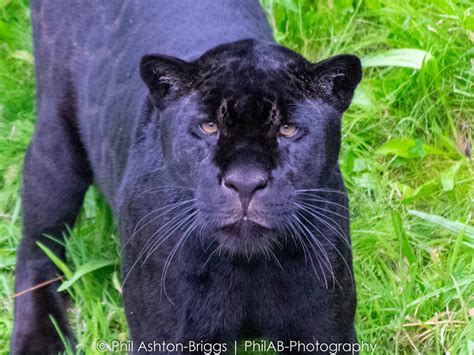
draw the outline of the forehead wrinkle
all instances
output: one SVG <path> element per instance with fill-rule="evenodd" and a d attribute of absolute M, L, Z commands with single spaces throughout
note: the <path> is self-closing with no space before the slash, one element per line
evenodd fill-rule
<path fill-rule="evenodd" d="M 276 100 L 271 102 L 272 106 L 271 105 L 270 111 L 268 117 L 269 123 L 271 126 L 275 126 L 281 122 L 281 112 L 276 101 Z"/>
<path fill-rule="evenodd" d="M 227 116 L 228 112 L 228 99 L 226 98 L 221 98 L 221 102 L 217 110 L 217 120 L 222 126 L 224 123 L 225 117 Z"/>

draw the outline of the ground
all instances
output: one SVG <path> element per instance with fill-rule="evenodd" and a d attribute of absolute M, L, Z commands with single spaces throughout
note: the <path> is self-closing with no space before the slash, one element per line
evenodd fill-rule
<path fill-rule="evenodd" d="M 358 292 L 357 328 L 360 341 L 377 345 L 376 353 L 469 353 L 474 351 L 474 232 L 472 210 L 474 203 L 474 178 L 471 151 L 474 127 L 474 6 L 469 0 L 400 0 L 337 1 L 262 0 L 278 41 L 315 61 L 337 53 L 355 53 L 363 59 L 364 79 L 343 122 L 343 146 L 340 161 L 350 196 L 355 270 Z M 34 126 L 34 74 L 28 6 L 25 0 L 0 0 L 0 352 L 8 349 L 12 323 L 15 249 L 21 234 L 20 192 L 22 159 Z M 81 277 L 67 289 L 76 303 L 70 313 L 80 349 L 90 353 L 99 339 L 127 339 L 127 329 L 121 303 L 118 249 L 115 229 L 109 210 L 98 192 L 91 189 L 76 227 L 66 242 L 69 271 Z"/>

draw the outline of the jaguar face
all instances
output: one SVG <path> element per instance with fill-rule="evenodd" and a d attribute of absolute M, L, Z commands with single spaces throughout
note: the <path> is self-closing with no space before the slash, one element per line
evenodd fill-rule
<path fill-rule="evenodd" d="M 341 116 L 349 105 L 355 88 L 361 79 L 361 68 L 359 58 L 349 55 L 341 55 L 313 65 L 297 53 L 278 45 L 257 43 L 251 39 L 216 47 L 192 63 L 156 54 L 142 58 L 141 75 L 150 90 L 150 97 L 159 111 L 162 149 L 168 172 L 177 185 L 191 187 L 194 192 L 196 216 L 201 223 L 203 233 L 229 252 L 249 254 L 265 250 L 278 241 L 298 206 L 295 202 L 300 190 L 324 187 L 336 169 L 341 140 Z"/>

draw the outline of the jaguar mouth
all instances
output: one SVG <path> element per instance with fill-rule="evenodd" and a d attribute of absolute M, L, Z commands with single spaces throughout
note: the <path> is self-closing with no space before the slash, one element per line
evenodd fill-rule
<path fill-rule="evenodd" d="M 222 227 L 222 231 L 230 233 L 234 233 L 238 235 L 244 235 L 255 234 L 259 235 L 266 231 L 267 232 L 271 231 L 272 229 L 262 221 L 248 217 L 249 216 L 244 216 L 239 219 L 233 222 L 227 224 Z"/>

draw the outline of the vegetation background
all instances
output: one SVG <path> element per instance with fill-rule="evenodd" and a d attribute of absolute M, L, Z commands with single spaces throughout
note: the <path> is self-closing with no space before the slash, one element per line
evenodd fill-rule
<path fill-rule="evenodd" d="M 474 350 L 474 232 L 472 210 L 474 203 L 474 178 L 471 152 L 474 124 L 474 4 L 468 0 L 332 0 L 322 1 L 300 0 L 262 0 L 277 40 L 314 61 L 343 52 L 358 54 L 363 59 L 364 77 L 353 104 L 344 118 L 342 153 L 340 159 L 351 201 L 352 228 L 358 296 L 357 328 L 360 340 L 378 345 L 376 353 L 472 354 Z M 20 192 L 22 161 L 35 122 L 34 73 L 28 5 L 26 0 L 0 0 L 0 351 L 7 352 L 12 329 L 15 249 L 21 236 Z M 66 243 L 69 260 L 65 274 L 74 281 L 64 286 L 76 303 L 69 311 L 81 350 L 91 354 L 98 339 L 127 339 L 127 328 L 121 303 L 118 247 L 114 225 L 109 210 L 96 190 L 90 189 L 78 223 Z"/>

